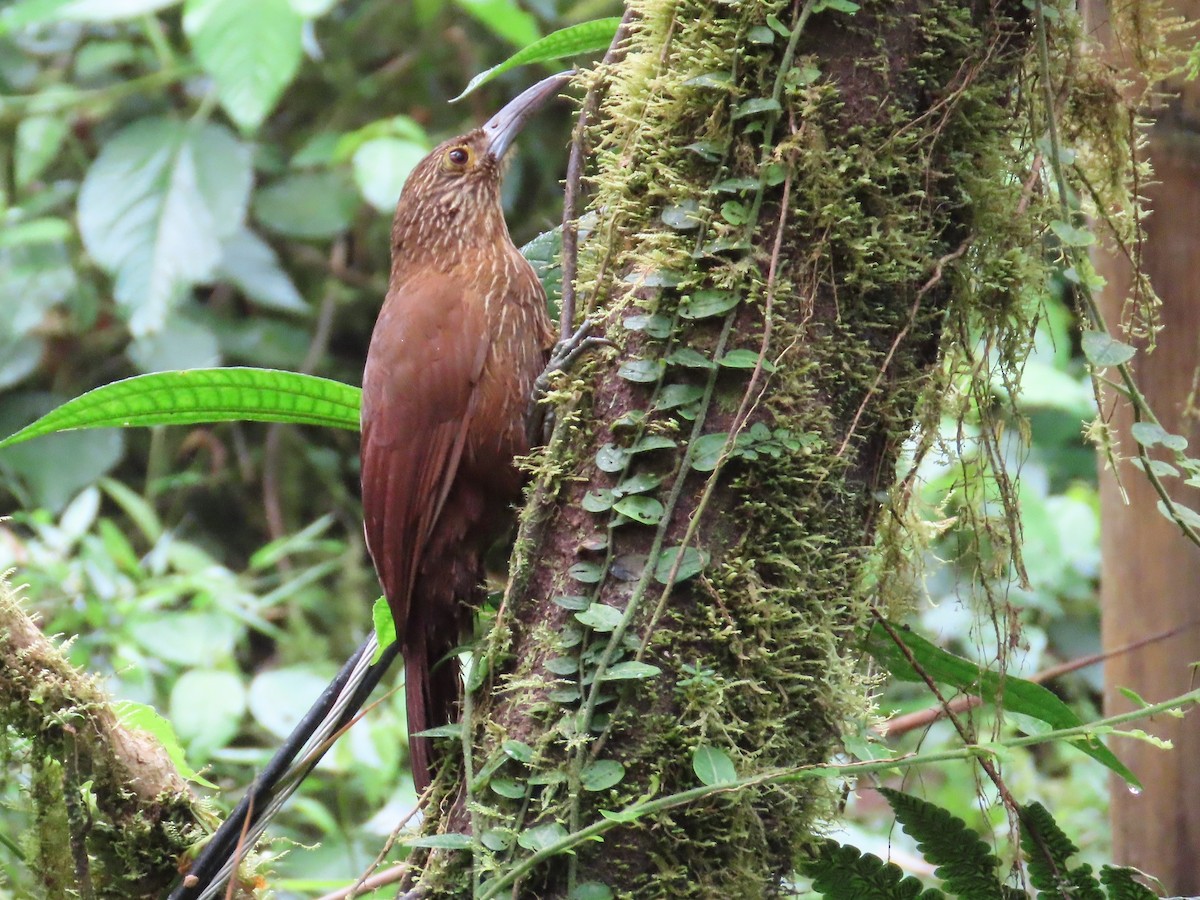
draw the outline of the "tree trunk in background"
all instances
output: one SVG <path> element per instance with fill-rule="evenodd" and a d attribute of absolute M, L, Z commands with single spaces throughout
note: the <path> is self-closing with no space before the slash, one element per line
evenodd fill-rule
<path fill-rule="evenodd" d="M 581 294 L 620 349 L 588 360 L 565 395 L 517 541 L 510 590 L 480 653 L 463 718 L 473 752 L 466 804 L 457 802 L 461 772 L 438 779 L 450 831 L 473 834 L 486 896 L 608 896 L 595 882 L 635 897 L 773 897 L 817 824 L 836 809 L 839 784 L 820 780 L 729 791 L 624 819 L 603 837 L 544 860 L 529 858 L 569 833 L 613 821 L 602 813 L 700 787 L 704 782 L 828 760 L 847 722 L 862 722 L 868 703 L 855 636 L 871 602 L 897 585 L 869 564 L 900 447 L 911 434 L 921 392 L 932 395 L 927 421 L 939 422 L 941 339 L 969 341 L 974 321 L 999 328 L 1017 314 L 1024 282 L 1013 255 L 1040 253 L 1036 229 L 1021 221 L 1023 186 L 1010 176 L 1028 162 L 1013 145 L 1014 91 L 1032 31 L 1023 3 L 868 0 L 854 16 L 808 3 L 645 1 L 593 135 L 596 220 L 580 261 Z M 464 892 L 463 854 L 433 855 L 423 885 L 435 897 Z M 722 467 L 722 451 L 733 432 L 741 435 Z"/>
<path fill-rule="evenodd" d="M 1105 650 L 1116 650 L 1132 642 L 1183 626 L 1180 634 L 1108 660 L 1105 665 L 1105 710 L 1108 715 L 1127 711 L 1132 705 L 1117 689 L 1130 688 L 1150 703 L 1167 699 L 1197 686 L 1193 664 L 1200 656 L 1200 550 L 1182 537 L 1176 527 L 1156 511 L 1157 494 L 1138 470 L 1124 461 L 1118 473 L 1130 500 L 1126 506 L 1112 471 L 1101 472 L 1103 637 Z M 1200 441 L 1196 409 L 1188 410 L 1200 357 L 1200 90 L 1194 81 L 1156 119 L 1149 146 L 1156 182 L 1143 190 L 1153 214 L 1147 220 L 1144 268 L 1162 301 L 1162 328 L 1153 353 L 1139 353 L 1134 366 L 1138 384 L 1168 431 L 1188 436 L 1193 454 Z M 1149 732 L 1174 743 L 1174 751 L 1163 751 L 1141 741 L 1116 741 L 1112 747 L 1144 783 L 1145 791 L 1135 796 L 1114 776 L 1111 809 L 1115 863 L 1133 866 L 1158 876 L 1171 894 L 1200 895 L 1200 787 L 1200 715 L 1178 719 L 1167 717 L 1140 725 Z M 1131 280 L 1127 263 L 1109 256 L 1097 261 L 1110 285 L 1103 298 L 1107 320 L 1115 328 Z M 1118 402 L 1113 420 L 1125 456 L 1132 453 L 1129 406 Z M 1195 489 L 1178 490 L 1178 480 L 1165 479 L 1174 497 L 1195 508 Z M 1108 43 L 1116 65 L 1137 70 L 1137 61 L 1126 58 L 1111 37 Z M 1194 22 L 1200 14 L 1200 2 L 1175 3 L 1176 10 Z"/>

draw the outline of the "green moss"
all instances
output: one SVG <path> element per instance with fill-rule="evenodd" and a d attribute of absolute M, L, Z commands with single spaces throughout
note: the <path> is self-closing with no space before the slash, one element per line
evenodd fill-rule
<path fill-rule="evenodd" d="M 1041 241 L 1053 208 L 1026 173 L 1046 117 L 1026 6 L 867 1 L 853 18 L 829 12 L 809 18 L 782 86 L 780 115 L 747 114 L 746 102 L 771 97 L 788 39 L 760 42 L 770 17 L 792 23 L 790 2 L 715 4 L 643 0 L 625 60 L 615 69 L 600 123 L 593 130 L 595 227 L 580 256 L 579 293 L 627 360 L 664 361 L 659 383 L 622 380 L 611 361 L 593 361 L 558 391 L 560 426 L 545 456 L 534 462 L 537 484 L 525 515 L 504 616 L 507 663 L 477 699 L 477 766 L 516 733 L 537 749 L 531 771 L 546 780 L 515 804 L 476 800 L 477 823 L 522 829 L 553 819 L 573 830 L 634 802 L 696 787 L 691 754 L 702 745 L 723 749 L 741 774 L 826 761 L 839 751 L 843 729 L 859 729 L 873 711 L 856 635 L 875 604 L 897 614 L 913 601 L 912 568 L 925 539 L 908 478 L 896 479 L 902 448 L 912 437 L 916 460 L 933 448 L 943 416 L 993 426 L 996 382 L 1016 384 L 1050 268 Z M 599 877 L 625 897 L 772 896 L 801 847 L 834 815 L 842 786 L 832 780 L 733 791 L 628 823 L 528 874 L 520 887 L 531 895 L 562 895 L 567 884 Z M 548 690 L 577 676 L 548 677 L 544 662 L 558 653 L 580 654 L 585 673 L 605 644 L 612 659 L 642 658 L 663 670 L 652 679 L 613 686 L 588 724 L 574 702 L 548 700 Z M 1015 491 L 999 466 L 978 465 L 974 491 L 987 491 L 1003 512 L 979 527 L 978 556 L 999 571 L 1020 567 Z M 655 528 L 581 510 L 582 496 L 636 473 L 660 476 L 664 487 L 651 493 L 674 515 Z M 710 435 L 741 427 L 750 440 L 712 482 L 706 471 L 679 473 L 693 419 Z M 645 555 L 684 540 L 695 520 L 694 544 L 712 555 L 702 574 L 667 591 L 645 576 Z M 582 593 L 616 609 L 636 609 L 628 634 L 583 634 L 550 598 Z M 718 346 L 758 353 L 770 329 L 765 355 L 776 367 L 751 385 L 747 369 L 710 370 L 671 362 L 681 346 L 711 357 Z M 646 435 L 669 435 L 678 447 L 633 455 L 616 474 L 597 473 L 594 458 L 603 447 L 631 448 Z M 621 762 L 626 774 L 617 786 L 592 794 L 572 782 L 592 758 Z M 691 318 L 698 291 L 730 291 L 741 300 L 731 317 Z M 599 565 L 605 576 L 595 590 L 564 576 L 571 559 Z M 1073 66 L 1076 34 L 1062 15 L 1054 65 Z M 701 390 L 711 401 L 663 405 L 663 385 Z M 522 852 L 488 854 L 481 868 L 504 874 Z M 660 315 L 671 333 L 624 325 L 630 315 Z M 596 532 L 608 542 L 600 552 L 584 549 Z"/>

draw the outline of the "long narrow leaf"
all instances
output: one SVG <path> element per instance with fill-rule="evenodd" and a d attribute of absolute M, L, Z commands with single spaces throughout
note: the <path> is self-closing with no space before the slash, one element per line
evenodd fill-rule
<path fill-rule="evenodd" d="M 137 376 L 104 385 L 63 404 L 1 442 L 1 448 L 60 431 L 90 428 L 193 424 L 237 420 L 281 422 L 358 430 L 361 389 L 332 380 L 280 370 L 240 367 L 161 372 Z"/>
<path fill-rule="evenodd" d="M 501 63 L 475 76 L 460 95 L 450 102 L 456 102 L 501 74 L 518 66 L 560 59 L 566 57 L 605 49 L 610 45 L 620 23 L 620 17 L 610 17 L 585 22 L 558 30 L 528 45 Z"/>
<path fill-rule="evenodd" d="M 1051 691 L 1039 684 L 1010 675 L 1001 675 L 986 669 L 971 661 L 945 651 L 909 630 L 898 629 L 915 660 L 933 680 L 982 697 L 986 701 L 999 703 L 1006 710 L 1035 718 L 1048 724 L 1055 729 L 1066 729 L 1084 724 L 1077 714 Z M 866 643 L 866 650 L 897 679 L 908 681 L 923 680 L 883 629 L 872 629 Z M 1121 776 L 1131 786 L 1140 788 L 1140 781 L 1100 740 L 1077 739 L 1069 743 Z"/>

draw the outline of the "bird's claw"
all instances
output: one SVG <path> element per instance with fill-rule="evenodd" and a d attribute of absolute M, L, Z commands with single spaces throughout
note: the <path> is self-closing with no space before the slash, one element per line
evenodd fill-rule
<path fill-rule="evenodd" d="M 596 324 L 591 320 L 585 320 L 571 336 L 557 342 L 551 353 L 549 363 L 538 380 L 548 382 L 549 377 L 556 372 L 569 370 L 582 355 L 592 349 L 603 346 L 611 347 L 615 346 L 611 340 L 591 334 Z"/>
<path fill-rule="evenodd" d="M 531 443 L 539 436 L 543 443 L 547 442 L 553 422 L 553 414 L 541 402 L 549 391 L 551 377 L 558 372 L 570 370 L 586 352 L 601 347 L 615 347 L 612 341 L 592 334 L 596 322 L 586 319 L 572 335 L 557 342 L 552 350 L 547 366 L 535 380 L 530 403 L 530 413 L 527 418 Z"/>

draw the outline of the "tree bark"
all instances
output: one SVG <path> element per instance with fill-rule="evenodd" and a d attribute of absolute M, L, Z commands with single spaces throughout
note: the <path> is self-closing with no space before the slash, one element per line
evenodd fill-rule
<path fill-rule="evenodd" d="M 1200 656 L 1200 617 L 1196 604 L 1200 573 L 1200 552 L 1157 509 L 1158 497 L 1141 472 L 1125 460 L 1115 474 L 1106 467 L 1101 473 L 1103 645 L 1107 651 L 1175 630 L 1171 637 L 1110 658 L 1105 664 L 1105 710 L 1110 715 L 1133 708 L 1121 688 L 1131 689 L 1150 703 L 1165 700 L 1195 687 L 1194 663 Z M 1170 86 L 1179 93 L 1156 118 L 1148 148 L 1156 179 L 1144 189 L 1151 215 L 1146 219 L 1142 266 L 1162 301 L 1160 329 L 1152 352 L 1140 352 L 1135 363 L 1138 384 L 1168 431 L 1188 437 L 1194 449 L 1200 441 L 1196 405 L 1197 350 L 1200 339 L 1200 238 L 1195 222 L 1200 205 L 1200 89 L 1194 82 Z M 1143 727 L 1175 745 L 1170 753 L 1142 741 L 1117 740 L 1112 747 L 1141 779 L 1145 791 L 1135 794 L 1114 778 L 1111 811 L 1115 862 L 1155 874 L 1172 894 L 1200 895 L 1200 809 L 1185 799 L 1200 795 L 1200 772 L 1193 763 L 1200 750 L 1200 716 L 1154 720 Z M 1103 300 L 1110 323 L 1121 321 L 1132 280 L 1127 260 L 1111 253 L 1100 258 L 1098 269 L 1109 281 Z M 1109 396 L 1106 401 L 1125 456 L 1133 455 L 1129 406 Z M 1115 64 L 1137 78 L 1141 65 L 1126 45 L 1106 34 L 1107 48 Z M 1174 2 L 1175 10 L 1192 22 L 1200 18 L 1200 2 Z M 1175 500 L 1195 508 L 1194 489 L 1168 484 Z M 1096 2 L 1091 13 L 1101 23 L 1105 13 Z"/>
<path fill-rule="evenodd" d="M 1021 2 L 864 2 L 855 16 L 814 4 L 644 1 L 594 130 L 593 226 L 580 258 L 579 291 L 620 352 L 592 358 L 557 394 L 557 427 L 546 453 L 533 461 L 535 485 L 519 531 L 510 588 L 469 677 L 465 723 L 471 771 L 443 772 L 441 819 L 432 803 L 429 827 L 473 835 L 474 874 L 462 867 L 467 854 L 433 854 L 422 881 L 425 895 L 457 896 L 473 877 L 480 896 L 564 897 L 584 884 L 642 898 L 773 896 L 817 824 L 834 814 L 841 786 L 819 781 L 730 790 L 638 815 L 558 856 L 545 849 L 565 835 L 608 826 L 602 813 L 677 794 L 729 775 L 823 762 L 836 753 L 846 724 L 863 720 L 869 706 L 855 634 L 873 602 L 890 600 L 889 553 L 872 554 L 887 508 L 904 506 L 904 487 L 891 495 L 898 452 L 913 427 L 920 396 L 944 388 L 938 346 L 970 341 L 968 321 L 1008 322 L 1026 285 L 1011 253 L 1038 240 L 1018 214 L 1029 198 L 1010 174 L 1026 164 L 1013 145 L 1014 85 L 1034 33 Z M 922 413 L 937 423 L 936 399 Z"/>
<path fill-rule="evenodd" d="M 6 762 L 20 755 L 29 768 L 34 824 L 25 841 L 32 865 L 48 897 L 157 897 L 176 875 L 179 856 L 188 848 L 198 821 L 194 797 L 160 743 L 148 733 L 125 727 L 94 678 L 77 671 L 25 613 L 6 581 L 0 578 L 0 707 L 4 712 L 4 727 L 29 744 L 23 754 L 8 746 Z"/>

